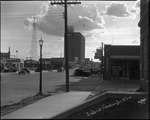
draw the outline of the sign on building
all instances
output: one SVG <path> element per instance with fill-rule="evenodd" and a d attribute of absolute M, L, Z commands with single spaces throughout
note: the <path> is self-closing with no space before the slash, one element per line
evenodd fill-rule
<path fill-rule="evenodd" d="M 102 59 L 102 54 L 103 56 L 102 51 L 103 53 L 102 49 L 96 49 L 96 53 L 95 54 L 94 59 Z"/>
<path fill-rule="evenodd" d="M 99 54 L 103 55 L 102 54 L 102 49 L 96 49 L 96 53 Z"/>
<path fill-rule="evenodd" d="M 74 57 L 74 61 L 77 62 L 79 61 L 79 58 L 78 57 Z"/>

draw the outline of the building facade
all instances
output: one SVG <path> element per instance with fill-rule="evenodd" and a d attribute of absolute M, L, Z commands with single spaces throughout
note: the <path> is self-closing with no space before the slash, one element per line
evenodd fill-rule
<path fill-rule="evenodd" d="M 7 61 L 5 65 L 6 68 L 13 68 L 17 70 L 17 71 L 21 71 L 19 70 L 22 69 L 24 66 L 23 61 L 22 63 L 21 59 L 17 58 L 11 58 L 7 59 Z"/>
<path fill-rule="evenodd" d="M 5 52 L 0 52 L 1 61 L 0 66 L 0 71 L 4 70 L 5 69 L 5 65 L 7 61 L 7 59 L 10 59 L 10 46 L 8 52 L 3 53 Z"/>
<path fill-rule="evenodd" d="M 51 68 L 51 58 L 42 58 L 42 69 L 45 70 L 50 70 Z"/>
<path fill-rule="evenodd" d="M 24 67 L 26 67 L 30 69 L 30 70 L 34 70 L 37 69 L 39 65 L 39 61 L 34 60 L 30 59 L 26 59 L 28 60 L 24 60 Z"/>
<path fill-rule="evenodd" d="M 141 46 L 140 51 L 140 57 L 141 55 L 140 64 L 140 71 L 141 87 L 142 89 L 146 90 L 148 89 L 148 85 L 150 77 L 149 75 L 150 71 L 149 57 L 150 51 L 150 34 L 149 36 L 150 32 L 149 27 L 150 27 L 149 22 L 149 0 L 140 0 L 140 10 L 141 8 L 140 16 L 140 20 L 138 25 L 141 29 L 140 30 L 140 48 Z"/>
<path fill-rule="evenodd" d="M 50 69 L 57 69 L 61 67 L 64 67 L 64 58 L 51 58 L 51 64 Z"/>
<path fill-rule="evenodd" d="M 114 79 L 118 78 L 127 79 L 140 79 L 140 75 L 139 77 L 140 71 L 140 46 L 117 46 L 105 45 L 104 48 L 104 79 Z"/>
<path fill-rule="evenodd" d="M 8 52 L 3 53 L 1 52 L 0 51 L 1 60 L 0 67 L 0 71 L 6 71 L 4 70 L 10 71 L 17 70 L 15 71 L 19 70 L 24 67 L 23 61 L 21 59 L 17 58 L 11 58 L 10 46 Z"/>
<path fill-rule="evenodd" d="M 79 63 L 80 62 L 84 60 L 85 58 L 85 37 L 79 32 L 74 32 L 74 29 L 70 29 L 72 30 L 68 30 L 68 57 L 69 61 L 77 61 L 77 59 Z"/>
<path fill-rule="evenodd" d="M 59 67 L 63 67 L 64 65 L 64 58 L 42 58 L 42 70 L 47 70 L 58 69 Z M 39 61 L 31 60 L 25 60 L 24 62 L 24 66 L 30 69 L 30 70 L 34 70 L 39 69 L 40 65 L 40 62 Z"/>

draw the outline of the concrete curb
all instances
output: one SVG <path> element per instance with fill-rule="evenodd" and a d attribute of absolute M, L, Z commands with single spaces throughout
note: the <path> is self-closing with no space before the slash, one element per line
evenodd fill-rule
<path fill-rule="evenodd" d="M 132 98 L 136 98 L 140 99 L 144 98 L 148 98 L 148 93 L 142 92 L 133 92 L 119 91 L 120 92 L 116 91 L 108 91 L 104 93 L 103 93 L 100 95 L 90 99 L 90 100 L 85 101 L 85 102 L 78 105 L 65 111 L 50 118 L 45 118 L 48 119 L 62 119 L 74 113 L 82 110 L 97 103 L 102 101 L 108 98 L 118 98 L 116 99 L 120 98 L 133 96 L 132 97 Z"/>

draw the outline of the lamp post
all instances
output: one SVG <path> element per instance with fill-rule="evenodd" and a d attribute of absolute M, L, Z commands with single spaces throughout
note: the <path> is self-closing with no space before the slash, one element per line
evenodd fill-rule
<path fill-rule="evenodd" d="M 16 50 L 16 58 L 18 58 L 18 50 Z"/>
<path fill-rule="evenodd" d="M 42 48 L 44 40 L 43 42 L 42 38 L 42 36 L 40 40 L 39 39 L 40 51 L 40 76 L 39 89 L 39 93 L 41 96 L 42 92 Z"/>

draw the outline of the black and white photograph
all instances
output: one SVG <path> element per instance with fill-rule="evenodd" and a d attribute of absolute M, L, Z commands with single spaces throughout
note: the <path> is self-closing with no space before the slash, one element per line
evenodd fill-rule
<path fill-rule="evenodd" d="M 149 114 L 149 92 L 150 66 L 149 61 L 150 47 L 149 0 L 48 0 L 9 1 L 0 0 L 1 14 L 1 39 L 0 56 L 1 60 L 0 65 L 1 109 L 1 119 L 150 119 Z"/>

